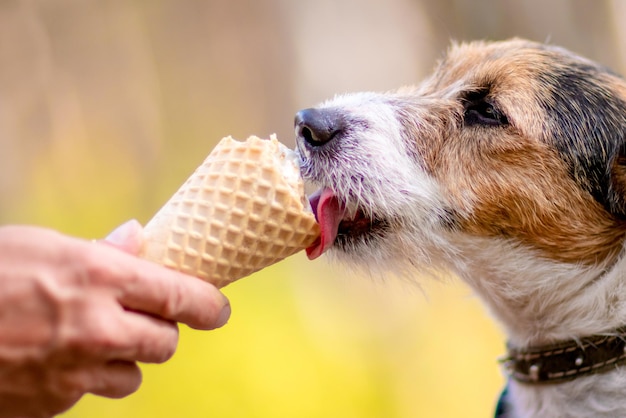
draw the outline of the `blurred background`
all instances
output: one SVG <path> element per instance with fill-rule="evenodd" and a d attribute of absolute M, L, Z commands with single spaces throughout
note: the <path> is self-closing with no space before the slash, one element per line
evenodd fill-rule
<path fill-rule="evenodd" d="M 100 237 L 130 217 L 145 222 L 197 166 L 221 137 L 276 134 L 286 145 L 293 146 L 293 114 L 343 91 L 386 90 L 420 81 L 442 55 L 450 40 L 499 39 L 518 36 L 562 45 L 623 72 L 626 68 L 626 3 L 619 1 L 526 0 L 522 1 L 406 0 L 96 0 L 0 0 L 0 223 L 39 224 L 88 239 Z M 504 380 L 496 360 L 504 348 L 504 338 L 469 290 L 452 278 L 442 283 L 415 277 L 421 287 L 387 278 L 360 277 L 322 260 L 309 262 L 300 254 L 226 288 L 234 311 L 227 327 L 210 333 L 182 329 L 179 350 L 168 364 L 144 366 L 144 384 L 137 393 L 120 401 L 87 396 L 62 417 L 342 417 L 489 417 Z"/>

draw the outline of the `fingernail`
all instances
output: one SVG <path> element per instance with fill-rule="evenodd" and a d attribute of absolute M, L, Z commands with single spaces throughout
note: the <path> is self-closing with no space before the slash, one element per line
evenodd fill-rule
<path fill-rule="evenodd" d="M 230 317 L 231 313 L 231 309 L 230 304 L 228 301 L 227 303 L 221 310 L 215 325 L 217 329 L 218 328 L 224 326 L 228 321 Z"/>
<path fill-rule="evenodd" d="M 137 220 L 133 219 L 124 223 L 116 228 L 110 233 L 107 236 L 104 240 L 109 243 L 118 246 L 122 246 L 128 243 L 130 239 L 136 236 L 141 229 L 141 224 Z"/>

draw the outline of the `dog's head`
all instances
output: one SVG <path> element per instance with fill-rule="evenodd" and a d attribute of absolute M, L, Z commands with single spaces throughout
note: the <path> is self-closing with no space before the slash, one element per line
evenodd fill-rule
<path fill-rule="evenodd" d="M 297 145 L 303 160 L 303 175 L 321 189 L 311 200 L 322 228 L 322 239 L 308 251 L 311 258 L 327 250 L 346 260 L 389 264 L 402 263 L 427 265 L 462 256 L 463 251 L 484 242 L 501 243 L 559 263 L 591 265 L 615 258 L 621 249 L 626 227 L 626 83 L 609 70 L 560 48 L 519 40 L 495 43 L 475 43 L 453 46 L 431 76 L 418 86 L 387 93 L 362 93 L 339 96 L 314 108 L 302 110 L 295 117 Z"/>

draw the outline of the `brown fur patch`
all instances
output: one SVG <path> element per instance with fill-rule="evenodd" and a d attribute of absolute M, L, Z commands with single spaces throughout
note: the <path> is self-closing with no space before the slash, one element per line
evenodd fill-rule
<path fill-rule="evenodd" d="M 609 257 L 613 257 L 620 251 L 626 231 L 626 225 L 610 213 L 573 179 L 567 165 L 549 140 L 550 132 L 546 132 L 547 122 L 538 102 L 552 100 L 539 75 L 552 71 L 544 51 L 526 48 L 521 44 L 508 44 L 506 51 L 497 46 L 489 48 L 474 48 L 466 46 L 453 50 L 424 89 L 429 95 L 440 96 L 442 91 L 449 91 L 449 119 L 459 120 L 458 95 L 465 91 L 488 88 L 490 99 L 507 112 L 508 126 L 488 127 L 446 123 L 446 132 L 438 137 L 430 137 L 427 144 L 422 143 L 424 135 L 415 135 L 429 170 L 445 189 L 443 194 L 449 197 L 451 207 L 458 211 L 458 226 L 471 234 L 515 239 L 538 250 L 551 259 L 568 262 L 594 264 Z M 626 188 L 626 170 L 622 164 L 613 166 L 614 176 L 622 180 L 622 187 Z"/>
<path fill-rule="evenodd" d="M 625 232 L 623 225 L 610 215 L 588 194 L 583 192 L 569 177 L 565 166 L 554 152 L 542 144 L 523 142 L 525 138 L 514 137 L 500 138 L 496 146 L 492 143 L 487 150 L 448 148 L 438 162 L 435 170 L 443 183 L 447 185 L 450 198 L 461 207 L 471 204 L 472 209 L 460 222 L 461 228 L 472 234 L 513 238 L 543 252 L 547 257 L 561 261 L 594 264 L 609 257 L 615 256 L 620 249 Z"/>

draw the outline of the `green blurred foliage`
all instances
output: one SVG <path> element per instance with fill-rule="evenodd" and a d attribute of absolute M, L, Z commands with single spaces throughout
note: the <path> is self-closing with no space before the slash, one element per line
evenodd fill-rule
<path fill-rule="evenodd" d="M 40 224 L 86 238 L 100 237 L 130 217 L 145 222 L 197 166 L 221 137 L 276 134 L 288 145 L 293 145 L 292 114 L 299 109 L 343 91 L 388 89 L 417 81 L 427 73 L 450 40 L 520 36 L 562 44 L 620 70 L 624 68 L 624 8 L 619 1 L 584 2 L 423 0 L 341 0 L 303 1 L 271 0 L 37 1 L 3 0 L 0 9 L 0 222 Z M 361 417 L 489 417 L 503 380 L 496 361 L 504 346 L 503 337 L 467 289 L 452 279 L 444 284 L 417 277 L 427 298 L 416 285 L 349 275 L 339 266 L 331 267 L 324 261 L 309 262 L 300 254 L 226 288 L 234 313 L 228 326 L 208 333 L 181 328 L 180 348 L 172 360 L 162 365 L 143 365 L 144 383 L 137 393 L 120 401 L 87 396 L 63 417 Z"/>

